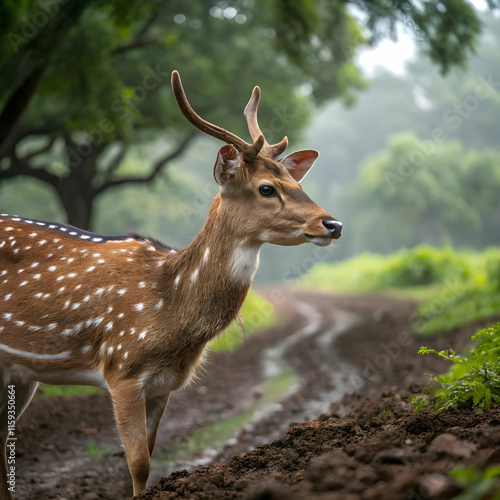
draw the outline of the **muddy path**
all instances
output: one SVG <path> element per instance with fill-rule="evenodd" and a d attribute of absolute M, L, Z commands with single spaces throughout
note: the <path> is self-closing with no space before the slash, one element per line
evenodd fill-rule
<path fill-rule="evenodd" d="M 190 471 L 207 464 L 224 463 L 234 455 L 242 456 L 259 446 L 281 438 L 293 424 L 314 419 L 320 427 L 331 419 L 360 418 L 351 412 L 369 413 L 372 419 L 388 413 L 407 415 L 398 405 L 426 381 L 424 373 L 444 370 L 446 365 L 429 358 L 414 355 L 420 344 L 407 334 L 414 303 L 380 296 L 342 297 L 285 291 L 286 300 L 278 307 L 282 320 L 279 325 L 248 341 L 235 353 L 213 355 L 204 376 L 198 383 L 173 394 L 160 428 L 152 465 L 151 484 L 179 469 Z M 132 492 L 127 468 L 112 417 L 109 399 L 105 393 L 85 397 L 41 399 L 32 403 L 18 424 L 17 467 L 17 498 L 35 499 L 114 499 L 129 498 Z M 231 485 L 218 489 L 221 471 L 215 471 L 215 483 L 210 482 L 211 473 L 205 468 L 200 469 L 203 481 L 197 475 L 185 476 L 186 472 L 174 474 L 146 493 L 142 498 L 249 498 L 255 494 L 254 478 L 240 463 L 234 472 L 222 469 L 224 476 L 233 477 Z M 292 498 L 292 489 L 283 490 L 282 484 L 301 484 L 314 458 L 334 449 L 331 429 L 320 447 L 321 437 L 311 438 L 311 450 L 305 441 L 275 471 L 257 478 L 260 485 L 264 476 L 278 496 L 261 498 L 279 498 L 280 491 Z M 472 325 L 434 343 L 436 347 L 465 346 L 477 325 Z M 312 498 L 310 493 L 297 490 L 294 498 Z M 355 440 L 344 443 L 352 445 L 363 441 L 363 429 Z M 325 464 L 325 470 L 334 466 L 338 457 Z M 250 458 L 249 470 L 256 470 Z M 362 404 L 373 405 L 369 411 Z M 265 462 L 274 463 L 270 455 Z"/>

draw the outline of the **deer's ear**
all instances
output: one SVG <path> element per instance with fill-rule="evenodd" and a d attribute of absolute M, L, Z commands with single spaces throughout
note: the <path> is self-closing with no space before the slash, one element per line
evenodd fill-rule
<path fill-rule="evenodd" d="M 303 150 L 291 154 L 280 160 L 281 164 L 288 169 L 289 172 L 297 182 L 301 182 L 308 172 L 312 167 L 319 156 L 319 152 L 315 150 Z"/>
<path fill-rule="evenodd" d="M 214 178 L 219 185 L 223 185 L 238 172 L 240 161 L 239 154 L 235 147 L 231 145 L 225 145 L 219 150 L 213 173 Z"/>

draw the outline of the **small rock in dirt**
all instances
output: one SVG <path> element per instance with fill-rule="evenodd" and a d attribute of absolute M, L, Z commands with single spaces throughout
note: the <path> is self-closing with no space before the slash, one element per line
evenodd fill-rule
<path fill-rule="evenodd" d="M 440 453 L 444 453 L 453 456 L 467 458 L 478 448 L 474 444 L 459 440 L 456 436 L 448 433 L 443 433 L 434 438 L 429 447 L 429 451 L 434 451 Z"/>

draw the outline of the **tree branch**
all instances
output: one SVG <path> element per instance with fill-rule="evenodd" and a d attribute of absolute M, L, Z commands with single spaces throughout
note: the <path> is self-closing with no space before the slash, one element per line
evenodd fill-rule
<path fill-rule="evenodd" d="M 54 137 L 50 138 L 49 139 L 46 145 L 35 151 L 24 156 L 24 157 L 20 159 L 25 162 L 30 160 L 35 157 L 50 150 L 52 147 L 56 139 L 55 135 Z"/>
<path fill-rule="evenodd" d="M 105 182 L 111 182 L 112 175 L 121 164 L 128 151 L 127 145 L 123 144 L 123 146 L 120 150 L 116 156 L 110 163 L 107 170 L 106 174 L 106 178 Z"/>
<path fill-rule="evenodd" d="M 183 154 L 187 147 L 198 133 L 197 131 L 193 131 L 180 143 L 177 149 L 158 161 L 154 166 L 150 174 L 142 177 L 127 177 L 103 183 L 100 187 L 96 188 L 95 195 L 99 194 L 110 188 L 130 183 L 150 183 L 160 174 L 166 165 Z"/>
<path fill-rule="evenodd" d="M 131 43 L 116 47 L 112 54 L 120 54 L 129 50 L 142 47 L 154 43 L 158 43 L 158 40 L 153 38 L 149 38 L 145 36 L 158 17 L 159 12 L 154 12 L 144 24 L 140 30 L 139 30 Z"/>
<path fill-rule="evenodd" d="M 32 168 L 24 158 L 18 158 L 14 153 L 10 155 L 9 154 L 10 164 L 8 168 L 0 171 L 0 180 L 12 178 L 23 175 L 33 177 L 49 184 L 54 187 L 58 185 L 60 181 L 58 176 L 51 173 L 43 167 Z"/>
<path fill-rule="evenodd" d="M 152 14 L 147 20 L 142 27 L 137 33 L 135 37 L 134 36 L 135 40 L 139 39 L 145 36 L 158 17 L 160 11 L 156 11 L 152 13 Z"/>
<path fill-rule="evenodd" d="M 157 39 L 151 38 L 140 38 L 142 39 L 137 39 L 133 41 L 128 44 L 116 47 L 112 53 L 115 55 L 121 54 L 129 50 L 137 48 L 141 48 L 150 44 L 159 43 Z"/>
<path fill-rule="evenodd" d="M 44 63 L 34 67 L 31 72 L 17 89 L 9 97 L 0 114 L 0 159 L 4 157 L 6 152 L 10 146 L 14 135 L 18 129 L 20 121 L 25 109 L 30 101 L 36 90 L 39 82 L 44 71 L 46 61 L 42 61 Z"/>

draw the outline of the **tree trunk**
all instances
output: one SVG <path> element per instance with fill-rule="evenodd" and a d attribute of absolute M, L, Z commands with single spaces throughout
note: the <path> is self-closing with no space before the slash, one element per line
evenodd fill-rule
<path fill-rule="evenodd" d="M 69 224 L 84 230 L 90 230 L 92 223 L 94 196 L 90 186 L 82 186 L 78 179 L 72 176 L 64 179 L 56 190 L 64 208 L 67 216 L 67 220 Z"/>

